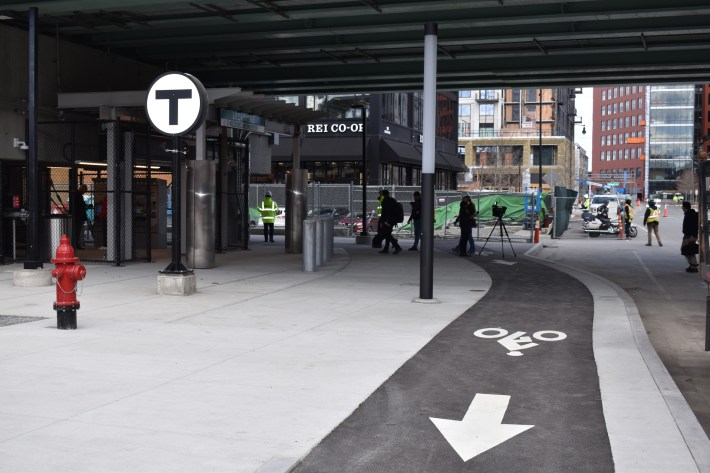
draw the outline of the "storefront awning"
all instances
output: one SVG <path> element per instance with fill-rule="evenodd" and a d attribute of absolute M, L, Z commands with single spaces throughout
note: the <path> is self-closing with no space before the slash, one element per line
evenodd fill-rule
<path fill-rule="evenodd" d="M 386 162 L 412 164 L 422 167 L 422 151 L 421 147 L 406 143 L 385 139 L 380 140 L 380 153 L 381 161 Z M 435 156 L 435 168 L 439 170 L 446 170 L 460 172 L 464 172 L 468 170 L 457 155 L 436 151 Z"/>
<path fill-rule="evenodd" d="M 453 170 L 459 172 L 468 172 L 468 168 L 460 157 L 456 154 L 447 153 L 439 151 L 437 151 L 436 166 L 439 167 L 441 162 L 441 167 L 445 169 Z"/>

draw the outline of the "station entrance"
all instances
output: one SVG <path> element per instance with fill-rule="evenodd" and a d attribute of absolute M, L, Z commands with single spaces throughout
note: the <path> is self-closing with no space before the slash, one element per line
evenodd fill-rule
<path fill-rule="evenodd" d="M 77 255 L 83 261 L 120 266 L 128 262 L 152 261 L 157 252 L 166 251 L 171 245 L 172 201 L 172 141 L 151 132 L 147 125 L 120 120 L 106 121 L 51 122 L 38 124 L 38 152 L 40 183 L 40 230 L 43 234 L 42 262 L 49 262 L 63 233 L 68 235 Z M 246 248 L 248 243 L 249 218 L 248 211 L 248 141 L 224 136 L 207 137 L 205 159 L 215 161 L 216 183 L 215 248 L 217 252 Z M 24 161 L 0 161 L 0 186 L 2 217 L 0 224 L 0 263 L 5 264 L 23 261 L 26 255 L 27 241 L 28 199 Z M 195 141 L 188 138 L 181 141 L 179 152 L 184 155 L 186 164 L 195 159 Z M 183 170 L 186 181 L 191 178 L 188 165 Z"/>

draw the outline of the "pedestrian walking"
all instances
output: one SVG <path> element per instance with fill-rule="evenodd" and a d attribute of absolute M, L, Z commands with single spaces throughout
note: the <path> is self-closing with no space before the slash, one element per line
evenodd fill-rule
<path fill-rule="evenodd" d="M 644 215 L 644 225 L 647 227 L 648 239 L 646 246 L 652 246 L 652 233 L 654 233 L 659 246 L 663 246 L 660 237 L 659 232 L 660 212 L 653 199 L 649 199 L 647 208 Z"/>
<path fill-rule="evenodd" d="M 263 200 L 258 208 L 259 211 L 262 217 L 264 238 L 265 242 L 274 242 L 274 228 L 275 218 L 278 211 L 278 205 L 276 201 L 272 199 L 272 195 L 270 191 L 267 191 Z"/>
<path fill-rule="evenodd" d="M 470 195 L 465 195 L 462 199 L 459 212 L 457 219 L 461 233 L 460 235 L 458 248 L 459 256 L 469 256 L 473 253 L 475 253 L 475 242 L 472 235 L 472 230 L 476 222 L 477 209 L 471 200 Z M 466 246 L 468 242 L 470 253 L 466 252 Z"/>
<path fill-rule="evenodd" d="M 681 253 L 686 259 L 689 265 L 686 269 L 687 272 L 698 272 L 698 264 L 696 256 L 699 252 L 698 243 L 698 214 L 691 206 L 690 202 L 682 201 L 682 209 L 684 213 L 684 217 L 682 225 L 683 240 L 681 246 Z"/>
<path fill-rule="evenodd" d="M 394 254 L 398 254 L 402 249 L 397 240 L 392 236 L 392 232 L 396 224 L 400 222 L 399 217 L 399 208 L 400 204 L 393 198 L 389 196 L 389 191 L 385 188 L 383 191 L 383 199 L 381 203 L 382 210 L 379 227 L 382 238 L 384 241 L 384 248 L 379 252 L 385 254 L 389 253 L 390 243 L 394 249 Z"/>
<path fill-rule="evenodd" d="M 413 200 L 410 204 L 411 206 L 411 210 L 409 218 L 407 222 L 412 224 L 414 235 L 414 241 L 413 246 L 409 248 L 409 251 L 417 251 L 420 240 L 421 224 L 421 195 L 419 191 L 415 191 L 413 194 Z"/>

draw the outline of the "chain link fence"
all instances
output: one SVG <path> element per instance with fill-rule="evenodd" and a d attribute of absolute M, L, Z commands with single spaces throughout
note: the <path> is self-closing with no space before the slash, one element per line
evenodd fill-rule
<path fill-rule="evenodd" d="M 474 238 L 500 241 L 500 235 L 491 233 L 498 219 L 492 215 L 492 205 L 499 202 L 501 206 L 507 206 L 508 210 L 503 220 L 511 240 L 518 242 L 532 242 L 533 234 L 535 208 L 532 196 L 518 193 L 471 193 L 471 197 L 479 212 L 478 226 L 474 230 Z M 336 234 L 343 236 L 352 236 L 360 233 L 362 229 L 363 190 L 362 186 L 351 184 L 329 184 L 311 183 L 307 189 L 308 215 L 331 216 L 335 221 Z M 414 191 L 422 191 L 419 186 L 366 186 L 366 207 L 368 212 L 369 232 L 377 232 L 376 220 L 379 189 L 388 189 L 391 196 L 402 203 L 405 211 L 405 221 L 395 231 L 396 236 L 404 238 L 413 238 L 412 225 L 406 223 L 409 216 Z M 456 239 L 461 234 L 454 222 L 458 214 L 460 202 L 466 192 L 451 190 L 437 190 L 434 197 L 435 219 L 435 238 Z M 285 184 L 251 184 L 249 191 L 250 212 L 252 216 L 253 226 L 260 226 L 259 213 L 256 209 L 268 190 L 279 207 L 280 212 L 275 224 L 277 228 L 285 224 Z"/>

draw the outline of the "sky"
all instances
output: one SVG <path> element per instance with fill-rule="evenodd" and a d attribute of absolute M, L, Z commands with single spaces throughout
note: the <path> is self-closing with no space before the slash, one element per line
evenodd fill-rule
<path fill-rule="evenodd" d="M 581 118 L 582 123 L 586 128 L 586 134 L 582 135 L 582 125 L 576 125 L 575 132 L 575 140 L 586 152 L 590 158 L 592 153 L 593 115 L 593 88 L 583 88 L 583 93 L 576 96 L 575 105 L 577 112 L 577 122 Z"/>

